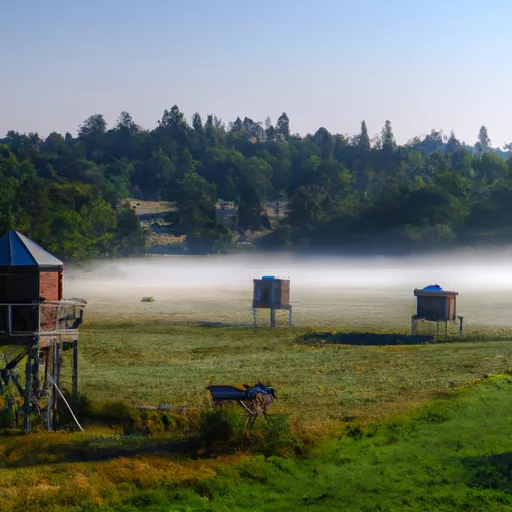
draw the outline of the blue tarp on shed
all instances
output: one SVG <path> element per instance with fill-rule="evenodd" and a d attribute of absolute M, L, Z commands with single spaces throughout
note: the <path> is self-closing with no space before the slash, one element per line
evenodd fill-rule
<path fill-rule="evenodd" d="M 62 267 L 64 263 L 46 251 L 34 242 L 17 231 L 12 231 L 0 238 L 0 266 L 27 266 L 50 267 Z"/>
<path fill-rule="evenodd" d="M 442 291 L 442 289 L 439 285 L 435 284 L 437 285 L 430 285 L 424 288 L 423 287 L 423 291 L 432 291 L 436 292 L 438 291 Z"/>

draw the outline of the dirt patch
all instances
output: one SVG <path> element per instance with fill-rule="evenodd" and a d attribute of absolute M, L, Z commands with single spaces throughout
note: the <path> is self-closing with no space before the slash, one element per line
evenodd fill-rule
<path fill-rule="evenodd" d="M 179 252 L 179 248 L 183 246 L 186 238 L 184 235 L 176 236 L 172 231 L 172 224 L 168 219 L 169 214 L 176 211 L 176 207 L 171 203 L 163 201 L 156 201 L 129 199 L 128 204 L 138 216 L 142 227 L 147 229 L 150 246 L 149 252 L 160 254 Z M 217 217 L 232 234 L 235 242 L 241 241 L 237 218 L 237 210 L 235 202 L 218 201 L 216 205 Z M 263 212 L 269 219 L 274 229 L 280 220 L 286 215 L 286 202 L 279 203 L 278 209 L 275 202 L 266 202 L 263 207 Z M 244 233 L 243 240 L 250 242 L 257 237 L 270 232 L 268 230 L 257 232 Z"/>

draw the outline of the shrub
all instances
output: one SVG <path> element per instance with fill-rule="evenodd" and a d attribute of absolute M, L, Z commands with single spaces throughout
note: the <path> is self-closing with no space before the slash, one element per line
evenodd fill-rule
<path fill-rule="evenodd" d="M 201 412 L 197 427 L 197 431 L 192 444 L 196 452 L 208 455 L 233 452 L 243 448 L 267 457 L 275 455 L 286 456 L 298 450 L 299 441 L 291 434 L 287 416 L 282 414 L 268 415 L 267 420 L 258 419 L 254 426 L 246 434 L 245 429 L 246 418 L 241 409 L 233 406 L 211 408 Z"/>
<path fill-rule="evenodd" d="M 197 431 L 193 441 L 193 446 L 196 451 L 209 454 L 225 453 L 234 451 L 242 447 L 244 439 L 244 431 L 245 419 L 241 412 L 241 410 L 233 406 L 228 406 L 224 407 L 216 407 L 201 411 L 197 427 Z"/>
<path fill-rule="evenodd" d="M 287 415 L 281 414 L 268 415 L 266 422 L 262 422 L 250 434 L 251 449 L 268 457 L 274 455 L 286 456 L 291 454 L 295 449 L 298 443 L 291 433 Z"/>
<path fill-rule="evenodd" d="M 141 299 L 141 302 L 147 303 L 151 303 L 155 301 L 156 300 L 152 297 L 150 296 L 146 296 Z"/>

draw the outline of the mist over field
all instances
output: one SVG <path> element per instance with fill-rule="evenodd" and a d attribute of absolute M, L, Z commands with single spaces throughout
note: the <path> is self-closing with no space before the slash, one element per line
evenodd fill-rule
<path fill-rule="evenodd" d="M 178 321 L 251 323 L 252 279 L 267 275 L 290 278 L 295 325 L 324 326 L 408 326 L 415 309 L 414 289 L 437 283 L 446 290 L 458 291 L 457 313 L 464 316 L 466 325 L 512 326 L 512 248 L 492 249 L 466 250 L 443 254 L 396 257 L 309 257 L 286 254 L 191 256 L 167 256 L 97 262 L 85 267 L 70 267 L 66 269 L 65 293 L 67 297 L 79 296 L 88 299 L 87 317 L 114 316 L 165 316 Z M 140 302 L 143 296 L 151 296 L 156 300 L 151 304 Z M 260 312 L 261 318 L 266 319 L 266 313 Z"/>

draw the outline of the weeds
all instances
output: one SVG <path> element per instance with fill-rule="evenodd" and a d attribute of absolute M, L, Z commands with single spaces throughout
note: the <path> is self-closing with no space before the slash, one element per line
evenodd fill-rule
<path fill-rule="evenodd" d="M 211 456 L 221 454 L 232 453 L 242 450 L 248 450 L 252 453 L 259 453 L 267 457 L 274 455 L 287 456 L 297 451 L 301 444 L 297 437 L 292 435 L 286 415 L 269 415 L 266 422 L 261 418 L 255 423 L 254 427 L 246 432 L 245 427 L 246 417 L 238 406 L 216 406 L 201 412 L 195 434 L 192 441 L 193 450 L 198 454 Z"/>
<path fill-rule="evenodd" d="M 274 511 L 283 510 L 336 510 L 341 508 L 355 512 L 373 510 L 445 510 L 449 512 L 461 510 L 506 511 L 512 504 L 512 488 L 510 483 L 512 436 L 506 411 L 512 397 L 512 378 L 497 376 L 475 382 L 472 386 L 455 391 L 410 414 L 387 422 L 364 425 L 351 424 L 337 439 L 326 440 L 305 456 L 288 458 L 260 453 L 247 456 L 241 452 L 197 460 L 173 459 L 161 439 L 85 433 L 4 438 L 0 451 L 2 470 L 0 509 L 7 512 L 55 510 L 59 512 L 83 511 L 108 512 L 112 511 L 201 510 L 215 511 L 234 510 Z M 266 422 L 258 420 L 254 433 L 262 437 L 240 436 L 243 414 L 235 408 L 216 407 L 205 411 L 198 417 L 196 437 L 214 443 L 223 451 L 226 440 L 238 441 L 241 450 L 246 450 L 250 441 L 254 450 L 270 443 L 269 452 L 293 450 L 295 441 L 286 428 L 287 418 L 278 414 Z"/>

